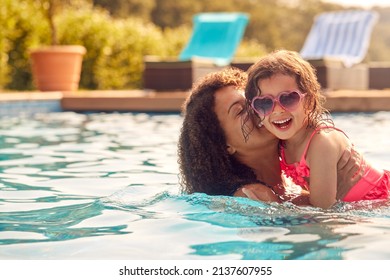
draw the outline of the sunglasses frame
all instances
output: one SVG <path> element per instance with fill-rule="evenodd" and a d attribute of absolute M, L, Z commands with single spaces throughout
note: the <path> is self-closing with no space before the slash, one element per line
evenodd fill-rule
<path fill-rule="evenodd" d="M 251 103 L 251 107 L 260 117 L 264 117 L 270 115 L 273 111 L 275 107 L 276 102 L 285 110 L 289 112 L 294 111 L 305 96 L 305 93 L 302 93 L 298 90 L 290 90 L 292 91 L 287 91 L 281 92 L 275 97 L 271 95 L 263 95 L 257 96 L 253 98 Z M 284 95 L 288 95 L 292 93 L 298 93 L 299 97 L 299 100 L 293 108 L 287 108 L 280 103 L 280 97 Z M 265 113 L 261 113 L 255 108 L 254 103 L 255 101 L 260 99 L 261 100 L 266 98 L 268 98 L 272 100 L 272 108 L 270 109 L 269 113 L 263 114 Z"/>

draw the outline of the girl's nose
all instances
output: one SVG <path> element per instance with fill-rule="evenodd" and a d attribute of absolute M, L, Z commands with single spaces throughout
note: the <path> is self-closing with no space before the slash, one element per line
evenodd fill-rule
<path fill-rule="evenodd" d="M 274 107 L 273 112 L 277 112 L 278 113 L 283 112 L 285 111 L 283 107 L 278 103 L 280 102 L 275 102 L 275 106 Z"/>

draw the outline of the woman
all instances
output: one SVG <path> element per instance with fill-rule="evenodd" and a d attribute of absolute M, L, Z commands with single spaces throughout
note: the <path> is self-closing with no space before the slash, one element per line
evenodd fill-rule
<path fill-rule="evenodd" d="M 294 203 L 302 205 L 308 205 L 308 195 L 304 194 L 293 199 L 285 197 L 285 190 L 279 166 L 278 146 L 279 140 L 263 127 L 258 127 L 257 122 L 248 115 L 247 107 L 243 91 L 246 85 L 247 79 L 246 73 L 238 69 L 230 68 L 218 72 L 210 73 L 195 84 L 190 95 L 186 101 L 183 108 L 184 118 L 178 144 L 178 160 L 180 171 L 180 184 L 184 192 L 189 193 L 200 192 L 212 195 L 225 195 L 246 196 L 251 198 L 269 202 L 274 201 L 290 200 Z M 359 155 L 353 153 L 354 157 L 350 158 L 350 152 L 346 151 L 338 166 L 338 172 L 350 174 L 347 182 L 338 182 L 338 197 L 342 197 L 359 177 L 361 173 L 354 177 L 355 172 L 359 169 Z"/>

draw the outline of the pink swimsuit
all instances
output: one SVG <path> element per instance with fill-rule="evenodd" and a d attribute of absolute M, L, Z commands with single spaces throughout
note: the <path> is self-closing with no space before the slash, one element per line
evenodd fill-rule
<path fill-rule="evenodd" d="M 377 169 L 369 165 L 365 166 L 365 172 L 361 179 L 356 183 L 342 200 L 348 202 L 362 200 L 385 199 L 389 197 L 390 181 L 390 171 Z M 310 170 L 306 162 L 306 155 L 313 136 L 321 129 L 328 128 L 330 127 L 319 127 L 312 134 L 301 158 L 300 162 L 289 164 L 286 162 L 285 155 L 285 150 L 282 144 L 280 147 L 280 152 L 281 156 L 280 163 L 282 172 L 293 180 L 293 182 L 307 190 L 309 190 L 309 185 L 305 179 L 310 177 Z M 332 128 L 344 133 L 344 132 L 339 129 L 332 127 Z"/>

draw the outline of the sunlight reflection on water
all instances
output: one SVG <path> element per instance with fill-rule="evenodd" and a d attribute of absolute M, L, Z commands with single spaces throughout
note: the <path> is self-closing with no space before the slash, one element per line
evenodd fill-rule
<path fill-rule="evenodd" d="M 390 205 L 388 201 L 353 203 L 340 203 L 333 210 L 324 211 L 310 207 L 300 208 L 290 204 L 279 205 L 267 204 L 240 198 L 201 195 L 180 195 L 178 186 L 176 145 L 182 118 L 176 114 L 115 113 L 111 114 L 79 114 L 66 112 L 37 115 L 33 118 L 3 118 L 0 125 L 0 259 L 390 259 Z M 336 125 L 344 130 L 367 159 L 383 168 L 390 168 L 390 148 L 388 140 L 390 129 L 390 112 L 339 114 L 334 116 Z"/>

